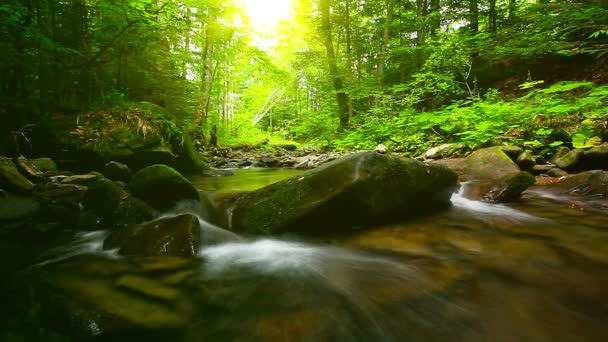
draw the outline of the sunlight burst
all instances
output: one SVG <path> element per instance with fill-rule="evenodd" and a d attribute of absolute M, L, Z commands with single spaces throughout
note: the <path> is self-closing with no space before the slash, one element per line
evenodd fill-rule
<path fill-rule="evenodd" d="M 250 24 L 258 31 L 273 31 L 281 20 L 288 20 L 290 17 L 290 12 L 292 7 L 291 0 L 238 0 L 245 6 L 245 12 L 250 18 Z"/>

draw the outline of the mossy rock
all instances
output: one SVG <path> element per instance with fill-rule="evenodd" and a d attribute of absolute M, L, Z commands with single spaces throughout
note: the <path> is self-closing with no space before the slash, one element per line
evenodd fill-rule
<path fill-rule="evenodd" d="M 16 158 L 16 164 L 20 172 L 30 180 L 34 182 L 39 181 L 43 179 L 43 172 L 33 163 L 29 160 L 23 157 Z"/>
<path fill-rule="evenodd" d="M 535 184 L 535 177 L 527 172 L 521 172 L 512 176 L 507 176 L 494 184 L 490 190 L 483 196 L 484 200 L 492 202 L 510 202 L 519 199 L 521 195 L 521 193 L 534 184 Z"/>
<path fill-rule="evenodd" d="M 36 158 L 34 159 L 30 159 L 27 161 L 39 170 L 39 171 L 43 172 L 58 171 L 58 169 L 57 165 L 53 159 L 49 158 Z"/>
<path fill-rule="evenodd" d="M 509 175 L 512 175 L 520 172 L 519 168 L 507 154 L 506 155 L 498 145 L 494 147 L 484 148 L 476 151 L 466 158 L 464 160 L 462 164 L 463 179 L 466 180 L 484 181 L 491 180 L 497 180 Z"/>
<path fill-rule="evenodd" d="M 500 146 L 499 146 L 502 151 L 514 161 L 516 161 L 517 157 L 524 152 L 523 148 L 513 145 L 502 145 Z"/>
<path fill-rule="evenodd" d="M 201 172 L 205 167 L 191 140 L 185 137 L 185 133 L 173 115 L 160 106 L 147 102 L 129 102 L 121 105 L 99 109 L 74 115 L 60 115 L 46 121 L 34 145 L 48 147 L 48 152 L 57 159 L 71 161 L 73 163 L 62 165 L 66 168 L 80 173 L 95 170 L 101 170 L 106 163 L 113 160 L 127 164 L 135 171 L 149 165 L 160 164 L 168 164 L 185 173 Z"/>
<path fill-rule="evenodd" d="M 88 188 L 83 197 L 83 206 L 85 211 L 81 216 L 80 226 L 84 228 L 93 229 L 110 226 L 121 225 L 121 226 L 139 223 L 152 219 L 157 215 L 156 211 L 139 199 L 133 197 L 116 183 L 106 179 L 100 179 L 89 184 Z"/>
<path fill-rule="evenodd" d="M 132 194 L 158 210 L 164 211 L 172 208 L 179 202 L 185 200 L 199 200 L 199 196 L 198 192 L 190 182 L 174 169 L 166 165 L 159 164 L 146 167 L 135 173 L 129 185 Z"/>
<path fill-rule="evenodd" d="M 571 170 L 578 167 L 579 162 L 583 159 L 584 151 L 580 149 L 575 149 L 568 152 L 562 156 L 556 159 L 555 162 L 556 166 L 564 170 Z"/>
<path fill-rule="evenodd" d="M 15 164 L 9 159 L 0 157 L 0 186 L 10 191 L 17 193 L 30 193 L 33 189 L 33 183 L 20 173 Z"/>
<path fill-rule="evenodd" d="M 114 181 L 121 181 L 127 183 L 131 180 L 133 174 L 131 170 L 127 165 L 113 161 L 107 163 L 104 167 L 103 172 L 102 172 L 104 176 Z"/>
<path fill-rule="evenodd" d="M 450 205 L 450 197 L 457 180 L 457 175 L 445 167 L 438 165 L 430 165 L 410 159 L 406 159 L 369 152 L 351 155 L 323 165 L 293 178 L 276 183 L 238 197 L 232 207 L 228 208 L 224 223 L 234 231 L 255 234 L 273 234 L 283 232 L 295 232 L 307 234 L 331 234 L 347 231 L 390 220 L 411 218 L 441 210 Z"/>
<path fill-rule="evenodd" d="M 608 143 L 604 143 L 604 144 L 594 147 L 584 152 L 581 162 L 581 169 L 586 170 L 595 170 L 597 169 L 608 170 Z"/>
<path fill-rule="evenodd" d="M 10 194 L 6 196 L 0 196 L 0 222 L 8 220 L 12 220 L 19 219 L 36 215 L 40 210 L 40 204 L 36 199 L 29 197 L 14 196 Z"/>

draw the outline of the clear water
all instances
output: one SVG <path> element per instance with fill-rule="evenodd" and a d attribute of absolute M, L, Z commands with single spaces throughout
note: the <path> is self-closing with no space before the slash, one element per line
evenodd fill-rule
<path fill-rule="evenodd" d="M 270 168 L 251 168 L 249 169 L 240 169 L 232 170 L 235 174 L 231 176 L 215 177 L 193 177 L 190 179 L 197 189 L 208 191 L 230 191 L 234 190 L 239 191 L 254 190 L 262 187 L 300 174 L 302 171 L 294 169 Z"/>
<path fill-rule="evenodd" d="M 268 238 L 240 241 L 202 248 L 199 257 L 192 260 L 168 258 L 125 259 L 99 249 L 104 232 L 75 235 L 69 243 L 61 243 L 41 256 L 43 263 L 29 270 L 36 280 L 76 301 L 129 322 L 129 326 L 113 334 L 98 316 L 91 316 L 85 330 L 107 340 L 132 339 L 186 341 L 608 341 L 608 214 L 602 201 L 589 203 L 576 199 L 531 192 L 520 202 L 508 206 L 467 200 L 456 193 L 452 198 L 453 207 L 443 213 L 410 222 L 387 225 L 348 236 L 325 241 L 287 240 Z M 221 191 L 252 183 L 261 187 L 282 173 L 255 171 L 238 173 L 217 183 L 196 183 L 203 189 Z M 60 330 L 62 336 L 80 340 L 78 326 L 42 320 L 44 334 Z"/>

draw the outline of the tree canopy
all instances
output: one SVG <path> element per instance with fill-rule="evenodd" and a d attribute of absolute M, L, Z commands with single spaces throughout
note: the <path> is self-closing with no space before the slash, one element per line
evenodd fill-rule
<path fill-rule="evenodd" d="M 263 20 L 250 18 L 245 1 L 194 0 L 172 1 L 138 0 L 7 0 L 0 7 L 0 115 L 5 130 L 15 130 L 43 119 L 52 112 L 72 113 L 132 100 L 153 102 L 168 109 L 192 132 L 207 131 L 216 124 L 220 141 L 251 140 L 266 136 L 330 145 L 335 148 L 365 148 L 381 142 L 409 151 L 444 141 L 484 142 L 494 136 L 519 129 L 539 113 L 577 115 L 576 120 L 601 118 L 606 112 L 601 85 L 608 79 L 604 66 L 608 58 L 608 1 L 600 0 L 291 0 L 291 12 L 273 25 L 262 27 Z M 538 89 L 563 80 L 592 82 L 573 87 L 587 91 L 576 98 L 545 93 Z M 526 131 L 525 141 L 536 141 L 540 135 Z M 273 5 L 259 0 L 257 6 Z"/>

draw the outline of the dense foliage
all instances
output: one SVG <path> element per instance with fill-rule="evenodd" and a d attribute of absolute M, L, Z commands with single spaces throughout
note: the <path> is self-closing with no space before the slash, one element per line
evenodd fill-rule
<path fill-rule="evenodd" d="M 608 60 L 608 4 L 607 0 L 292 0 L 292 18 L 275 27 L 274 36 L 266 37 L 250 24 L 241 1 L 197 0 L 169 1 L 135 0 L 9 0 L 0 5 L 0 113 L 2 138 L 24 132 L 23 128 L 47 119 L 51 112 L 75 113 L 136 101 L 148 101 L 166 108 L 178 118 L 176 123 L 198 138 L 216 124 L 220 143 L 260 140 L 264 138 L 293 140 L 341 149 L 369 148 L 380 142 L 399 150 L 415 152 L 441 142 L 461 142 L 477 146 L 504 135 L 527 145 L 571 143 L 581 147 L 606 138 L 593 132 L 606 123 L 606 87 L 601 85 L 608 79 L 604 66 Z"/>

